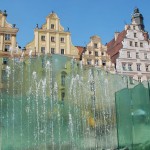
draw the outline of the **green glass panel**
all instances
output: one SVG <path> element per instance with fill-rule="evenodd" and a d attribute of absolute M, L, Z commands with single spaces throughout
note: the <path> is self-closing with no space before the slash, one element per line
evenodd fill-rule
<path fill-rule="evenodd" d="M 132 125 L 131 108 L 131 99 L 130 92 L 127 88 L 125 89 L 124 89 L 116 93 L 116 101 L 117 117 L 117 121 L 118 137 L 118 146 L 120 149 L 123 148 L 127 147 L 131 149 L 132 147 Z"/>
<path fill-rule="evenodd" d="M 132 89 L 131 90 L 132 103 L 133 107 L 132 111 L 133 125 L 132 123 L 133 129 L 133 149 L 146 149 L 144 148 L 145 146 L 143 145 L 148 145 L 146 144 L 150 143 L 150 122 L 149 118 L 150 110 L 150 102 L 149 95 L 148 82 L 144 82 L 139 84 Z"/>

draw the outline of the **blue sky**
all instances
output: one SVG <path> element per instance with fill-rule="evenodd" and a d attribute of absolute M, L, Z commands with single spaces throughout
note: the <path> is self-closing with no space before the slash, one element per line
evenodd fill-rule
<path fill-rule="evenodd" d="M 150 33 L 150 0 L 1 0 L 0 5 L 0 10 L 7 10 L 8 15 L 7 20 L 9 23 L 16 24 L 19 30 L 17 37 L 17 41 L 22 48 L 29 42 L 33 40 L 34 34 L 34 29 L 37 23 L 41 26 L 46 21 L 46 17 L 52 11 L 56 12 L 60 19 L 61 24 L 66 30 L 68 26 L 71 32 L 72 42 L 75 45 L 79 45 L 83 46 L 89 42 L 89 38 L 93 35 L 97 35 L 101 37 L 103 44 L 109 42 L 113 37 L 115 31 L 123 31 L 125 23 L 131 23 L 131 15 L 135 7 L 139 8 L 144 17 L 145 29 Z"/>

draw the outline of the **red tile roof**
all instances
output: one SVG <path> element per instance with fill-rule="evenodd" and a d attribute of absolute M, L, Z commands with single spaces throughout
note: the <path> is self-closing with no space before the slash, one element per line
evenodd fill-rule
<path fill-rule="evenodd" d="M 119 54 L 119 50 L 122 49 L 123 45 L 122 46 L 122 42 L 125 37 L 127 33 L 127 30 L 123 30 L 123 31 L 119 33 L 117 38 L 115 41 L 115 38 L 113 39 L 108 43 L 107 44 L 107 53 L 110 55 L 112 63 L 116 63 L 116 59 L 118 58 Z"/>
<path fill-rule="evenodd" d="M 74 46 L 77 47 L 78 51 L 78 54 L 81 55 L 84 50 L 84 47 L 82 46 Z"/>

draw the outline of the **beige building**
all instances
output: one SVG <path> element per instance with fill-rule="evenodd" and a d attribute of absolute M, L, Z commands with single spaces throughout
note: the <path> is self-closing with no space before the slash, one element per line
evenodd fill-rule
<path fill-rule="evenodd" d="M 12 25 L 7 22 L 6 19 L 7 15 L 6 11 L 2 12 L 1 10 L 0 12 L 0 52 L 7 52 L 11 49 L 9 48 L 15 49 L 16 47 L 16 37 L 18 30 L 15 26 L 15 24 Z"/>
<path fill-rule="evenodd" d="M 38 23 L 34 31 L 34 40 L 25 46 L 27 51 L 31 51 L 31 49 L 33 53 L 40 54 L 60 54 L 69 56 L 77 58 L 79 58 L 78 52 L 77 48 L 72 45 L 71 38 L 71 33 L 69 32 L 69 28 L 66 32 L 64 29 L 61 25 L 60 23 L 60 19 L 58 17 L 56 13 L 52 12 L 51 14 L 47 16 L 45 25 L 44 23 L 41 28 L 38 27 Z"/>
<path fill-rule="evenodd" d="M 88 43 L 86 47 L 86 51 L 84 53 L 83 51 L 82 58 L 83 64 L 86 65 L 95 66 L 103 68 L 107 70 L 108 71 L 113 71 L 114 69 L 114 67 L 112 63 L 111 64 L 110 56 L 106 53 L 107 49 L 107 47 L 102 44 L 101 41 L 100 37 L 95 35 L 90 38 L 90 42 Z"/>

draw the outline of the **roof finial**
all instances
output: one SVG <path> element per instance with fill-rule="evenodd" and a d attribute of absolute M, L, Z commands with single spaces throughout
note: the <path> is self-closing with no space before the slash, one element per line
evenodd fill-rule
<path fill-rule="evenodd" d="M 69 32 L 69 27 L 67 27 L 67 31 Z"/>
<path fill-rule="evenodd" d="M 139 13 L 139 9 L 136 7 L 135 6 L 134 13 Z"/>
<path fill-rule="evenodd" d="M 38 25 L 39 24 L 36 24 L 36 28 L 39 28 Z"/>
<path fill-rule="evenodd" d="M 7 16 L 7 11 L 5 9 L 3 14 L 6 16 Z"/>

